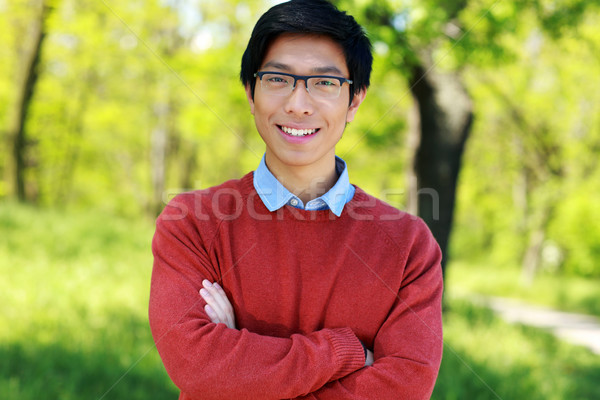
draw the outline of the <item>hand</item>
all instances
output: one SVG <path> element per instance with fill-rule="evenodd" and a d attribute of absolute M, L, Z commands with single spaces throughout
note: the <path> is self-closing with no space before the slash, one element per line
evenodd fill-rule
<path fill-rule="evenodd" d="M 374 355 L 372 351 L 368 349 L 367 350 L 367 355 L 365 363 L 365 366 L 370 366 L 373 364 L 374 360 Z"/>
<path fill-rule="evenodd" d="M 213 283 L 207 280 L 202 281 L 203 287 L 199 292 L 200 294 L 207 303 L 204 308 L 206 313 L 213 323 L 223 323 L 229 328 L 236 329 L 235 320 L 235 316 L 233 308 L 226 294 L 217 282 Z"/>

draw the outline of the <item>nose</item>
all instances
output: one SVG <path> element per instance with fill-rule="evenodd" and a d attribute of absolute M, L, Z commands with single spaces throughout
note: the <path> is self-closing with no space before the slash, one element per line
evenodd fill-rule
<path fill-rule="evenodd" d="M 306 81 L 302 80 L 297 80 L 295 86 L 292 90 L 292 92 L 287 98 L 285 105 L 285 112 L 290 113 L 301 115 L 310 115 L 313 113 L 314 109 L 313 99 L 312 98 L 308 91 Z"/>

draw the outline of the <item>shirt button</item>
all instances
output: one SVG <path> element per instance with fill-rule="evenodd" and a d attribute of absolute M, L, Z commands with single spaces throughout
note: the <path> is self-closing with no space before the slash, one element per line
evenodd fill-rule
<path fill-rule="evenodd" d="M 298 200 L 294 198 L 290 200 L 290 204 L 295 207 L 296 206 L 298 205 Z"/>

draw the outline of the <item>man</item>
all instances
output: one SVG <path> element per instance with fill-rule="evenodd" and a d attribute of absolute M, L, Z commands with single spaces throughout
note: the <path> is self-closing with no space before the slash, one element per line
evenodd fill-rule
<path fill-rule="evenodd" d="M 180 399 L 429 399 L 436 379 L 442 352 L 441 304 L 442 284 L 439 248 L 424 223 L 372 197 L 349 183 L 346 163 L 335 155 L 335 147 L 366 95 L 372 63 L 371 45 L 356 21 L 324 0 L 294 0 L 273 7 L 258 20 L 242 60 L 241 77 L 258 131 L 266 145 L 266 152 L 256 171 L 213 188 L 182 194 L 172 200 L 158 219 L 153 245 L 154 261 L 149 312 L 152 333 L 166 370 L 181 392 Z"/>

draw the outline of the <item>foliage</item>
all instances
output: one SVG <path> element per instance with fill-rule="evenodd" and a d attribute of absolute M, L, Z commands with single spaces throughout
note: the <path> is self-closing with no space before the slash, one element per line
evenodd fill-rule
<path fill-rule="evenodd" d="M 427 72 L 446 71 L 460 74 L 474 102 L 475 122 L 464 159 L 459 188 L 458 209 L 450 256 L 472 260 L 480 254 L 487 262 L 500 266 L 520 264 L 533 275 L 541 268 L 553 268 L 557 272 L 600 277 L 597 228 L 591 226 L 595 213 L 584 206 L 579 216 L 586 214 L 591 217 L 584 226 L 573 222 L 582 220 L 573 209 L 582 202 L 573 198 L 586 186 L 591 205 L 598 201 L 596 153 L 600 140 L 597 90 L 600 65 L 597 54 L 600 42 L 596 27 L 598 1 L 468 1 L 355 0 L 337 2 L 346 7 L 358 8 L 377 47 L 387 49 L 386 66 L 410 78 L 414 64 L 431 65 Z"/>
<path fill-rule="evenodd" d="M 557 257 L 564 271 L 572 275 L 598 278 L 600 274 L 598 263 L 600 259 L 600 227 L 596 221 L 600 221 L 600 212 L 597 206 L 600 199 L 600 186 L 591 182 L 584 186 L 574 187 L 568 194 L 564 200 L 560 202 L 556 215 L 549 228 L 549 236 L 553 240 L 548 243 L 547 250 L 550 257 Z"/>
<path fill-rule="evenodd" d="M 594 205 L 600 200 L 597 153 L 600 143 L 600 115 L 594 105 L 600 101 L 596 88 L 599 84 L 600 61 L 596 50 L 600 42 L 596 29 L 598 17 L 590 14 L 581 24 L 577 31 L 558 39 L 547 38 L 535 24 L 522 33 L 520 43 L 513 43 L 513 52 L 520 56 L 512 62 L 491 68 L 468 68 L 467 81 L 477 106 L 475 128 L 464 159 L 457 211 L 457 229 L 454 233 L 453 252 L 463 259 L 502 267 L 520 264 L 535 231 L 543 231 L 540 268 L 549 271 L 595 277 L 600 277 L 599 251 L 600 235 L 594 221 L 599 220 Z"/>

